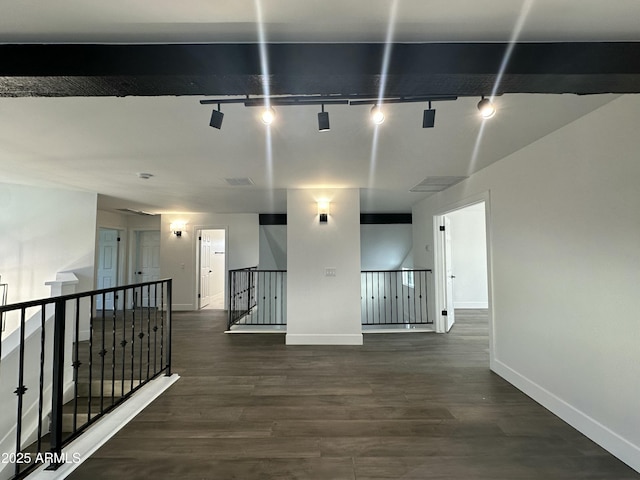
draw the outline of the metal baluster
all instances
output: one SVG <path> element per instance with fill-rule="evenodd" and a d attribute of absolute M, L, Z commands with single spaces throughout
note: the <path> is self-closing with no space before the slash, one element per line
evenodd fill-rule
<path fill-rule="evenodd" d="M 151 295 L 151 286 L 149 283 L 147 286 L 147 293 L 148 297 L 147 306 L 147 358 L 146 375 L 146 379 L 149 380 L 150 376 L 150 363 L 151 341 L 151 306 L 152 302 Z"/>
<path fill-rule="evenodd" d="M 52 389 L 51 433 L 51 451 L 55 454 L 60 454 L 63 445 L 62 436 L 63 402 L 64 380 L 65 333 L 66 305 L 64 300 L 57 299 L 55 302 L 54 330 L 53 366 Z M 55 470 L 61 465 L 51 463 L 46 470 Z"/>
<path fill-rule="evenodd" d="M 101 357 L 101 372 L 100 395 L 100 413 L 104 413 L 104 393 L 105 371 L 105 356 L 107 352 L 105 348 L 106 322 L 105 310 L 106 304 L 106 297 L 104 291 L 101 296 L 102 300 L 101 307 L 102 305 L 101 324 L 101 349 L 99 353 Z"/>
<path fill-rule="evenodd" d="M 139 367 L 139 374 L 138 385 L 141 385 L 143 376 L 142 374 L 143 354 L 143 340 L 145 335 L 144 332 L 144 316 L 143 303 L 144 303 L 142 287 L 140 285 L 140 333 L 137 335 L 140 340 L 140 344 Z"/>
<path fill-rule="evenodd" d="M 172 343 L 172 281 L 170 278 L 167 283 L 167 306 L 168 304 L 167 313 L 168 331 L 167 354 L 167 371 L 166 375 L 169 376 L 171 375 L 171 365 Z"/>
<path fill-rule="evenodd" d="M 284 315 L 284 300 L 285 296 L 284 291 L 285 293 L 284 286 L 284 279 L 285 275 L 284 272 L 279 272 L 280 282 L 280 314 L 279 316 L 281 319 L 279 323 L 281 324 L 286 323 Z"/>
<path fill-rule="evenodd" d="M 154 285 L 154 297 L 155 301 L 154 320 L 154 325 L 153 329 L 154 335 L 154 352 L 153 359 L 154 357 L 153 368 L 154 376 L 157 372 L 157 342 L 158 320 L 158 307 L 157 302 L 158 292 L 157 288 L 158 284 L 156 282 Z"/>
<path fill-rule="evenodd" d="M 41 305 L 41 312 L 40 324 L 41 331 L 40 346 L 41 350 L 40 355 L 40 364 L 39 387 L 38 414 L 37 450 L 39 454 L 42 450 L 42 422 L 44 398 L 44 371 L 45 359 L 46 337 L 46 305 Z"/>
<path fill-rule="evenodd" d="M 128 343 L 126 339 L 127 330 L 126 323 L 126 288 L 122 292 L 123 298 L 122 321 L 122 339 L 120 345 L 122 348 L 122 357 L 121 380 L 121 397 L 125 397 L 126 361 L 126 346 Z"/>
<path fill-rule="evenodd" d="M 77 429 L 78 401 L 79 396 L 78 394 L 79 370 L 81 363 L 79 359 L 79 337 L 80 305 L 80 297 L 76 298 L 75 309 L 74 342 L 74 360 L 72 365 L 73 367 L 74 395 L 73 427 L 73 433 L 76 433 Z"/>
<path fill-rule="evenodd" d="M 413 294 L 413 302 L 414 314 L 414 318 L 413 323 L 411 320 L 411 313 L 409 316 L 409 324 L 414 323 L 417 321 L 417 316 L 416 303 L 417 299 L 415 275 L 413 270 L 410 271 L 410 275 L 412 276 L 413 282 Z M 410 296 L 411 290 L 410 285 L 408 290 Z"/>
<path fill-rule="evenodd" d="M 135 288 L 131 289 L 132 295 L 132 307 L 131 330 L 131 352 L 130 356 L 131 360 L 131 380 L 130 391 L 133 391 L 134 387 L 135 369 L 135 337 L 136 311 L 136 307 L 137 297 Z"/>
<path fill-rule="evenodd" d="M 93 344 L 94 322 L 94 297 L 92 294 L 90 297 L 90 306 L 89 329 L 89 367 L 88 365 L 89 372 L 88 395 L 88 405 L 87 422 L 91 422 L 92 400 L 92 392 L 93 370 Z"/>
<path fill-rule="evenodd" d="M 164 316 L 165 309 L 164 311 L 165 305 L 164 299 L 165 285 L 165 281 L 161 285 L 161 307 L 160 330 L 160 365 L 164 370 L 164 356 L 163 358 L 164 352 L 164 321 L 165 315 Z"/>
<path fill-rule="evenodd" d="M 17 412 L 16 435 L 16 456 L 21 450 L 22 421 L 23 397 L 27 390 L 27 388 L 24 384 L 24 367 L 25 345 L 25 317 L 26 315 L 25 308 L 21 308 L 20 333 L 19 355 L 18 378 L 18 387 L 14 392 L 18 397 Z M 15 475 L 17 476 L 20 472 L 21 463 L 17 462 L 15 464 Z"/>
<path fill-rule="evenodd" d="M 113 305 L 112 328 L 112 343 L 111 352 L 112 356 L 111 361 L 112 372 L 111 391 L 111 405 L 115 405 L 115 387 L 116 377 L 115 373 L 116 369 L 116 347 L 117 325 L 117 305 L 115 301 L 115 294 L 113 294 Z"/>

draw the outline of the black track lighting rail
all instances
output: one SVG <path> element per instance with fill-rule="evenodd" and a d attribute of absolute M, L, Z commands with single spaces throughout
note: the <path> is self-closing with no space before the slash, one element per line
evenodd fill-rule
<path fill-rule="evenodd" d="M 401 103 L 436 102 L 439 101 L 455 101 L 459 96 L 441 95 L 420 96 L 366 97 L 359 95 L 330 95 L 328 96 L 299 96 L 277 97 L 266 97 L 238 98 L 206 99 L 200 100 L 200 104 L 205 105 L 238 104 L 243 104 L 247 107 L 263 107 L 267 105 L 276 106 L 315 105 L 349 105 L 353 106 L 362 105 L 375 105 Z"/>

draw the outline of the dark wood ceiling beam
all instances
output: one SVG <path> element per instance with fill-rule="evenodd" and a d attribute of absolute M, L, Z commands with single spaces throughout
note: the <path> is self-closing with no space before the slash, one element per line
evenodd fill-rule
<path fill-rule="evenodd" d="M 271 94 L 322 94 L 377 95 L 383 80 L 380 70 L 386 46 L 382 44 L 271 44 L 266 46 L 269 69 L 268 77 L 262 73 L 259 45 L 252 44 L 163 45 L 100 45 L 34 44 L 14 45 L 0 45 L 0 96 L 111 96 L 196 95 L 262 95 L 268 82 Z M 384 92 L 389 95 L 445 95 L 470 96 L 507 93 L 568 93 L 583 94 L 640 92 L 640 43 L 530 43 L 514 45 L 508 61 L 504 60 L 509 44 L 392 44 Z M 500 77 L 499 72 L 504 62 L 506 68 Z"/>

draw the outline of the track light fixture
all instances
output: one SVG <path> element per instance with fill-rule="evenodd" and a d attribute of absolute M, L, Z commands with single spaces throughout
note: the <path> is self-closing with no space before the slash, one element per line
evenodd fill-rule
<path fill-rule="evenodd" d="M 380 106 L 378 105 L 374 105 L 371 110 L 371 118 L 374 124 L 379 125 L 380 125 L 384 122 L 385 118 L 384 114 Z"/>
<path fill-rule="evenodd" d="M 262 111 L 261 118 L 262 122 L 266 125 L 271 125 L 273 122 L 275 118 L 275 111 L 274 109 L 270 107 L 266 107 L 263 112 Z"/>
<path fill-rule="evenodd" d="M 202 105 L 217 105 L 217 110 L 212 111 L 210 123 L 211 127 L 221 129 L 224 115 L 221 111 L 221 104 L 242 104 L 246 107 L 259 107 L 263 109 L 260 115 L 261 121 L 268 126 L 274 122 L 276 115 L 273 106 L 284 106 L 321 105 L 321 110 L 318 114 L 318 131 L 330 131 L 329 114 L 325 110 L 325 104 L 350 106 L 367 105 L 371 106 L 371 119 L 375 125 L 381 125 L 385 120 L 385 115 L 382 109 L 382 105 L 398 103 L 428 102 L 429 108 L 423 111 L 423 128 L 433 128 L 435 124 L 435 110 L 431 105 L 432 101 L 452 101 L 457 100 L 458 96 L 444 95 L 436 95 L 390 96 L 378 97 L 361 94 L 351 94 L 345 95 L 335 94 L 333 95 L 284 95 L 251 97 L 247 94 L 245 98 L 222 98 L 199 100 Z M 482 96 L 478 108 L 484 118 L 491 118 L 497 111 L 491 101 Z"/>
<path fill-rule="evenodd" d="M 493 117 L 496 113 L 496 109 L 491 100 L 482 96 L 480 101 L 477 106 L 478 110 L 479 110 L 481 115 L 484 119 L 488 119 Z"/>
<path fill-rule="evenodd" d="M 212 113 L 210 121 L 210 126 L 217 129 L 221 129 L 221 127 L 223 120 L 224 115 L 220 110 L 220 104 L 218 104 L 218 106 L 217 110 L 213 110 Z"/>
<path fill-rule="evenodd" d="M 324 108 L 324 104 L 322 104 L 322 111 L 318 113 L 318 125 L 319 131 L 329 131 L 330 129 L 329 120 L 329 116 L 328 112 L 325 112 Z"/>
<path fill-rule="evenodd" d="M 425 128 L 433 128 L 435 123 L 435 109 L 431 109 L 431 101 L 429 101 L 429 109 L 425 110 L 424 109 L 423 118 L 423 123 L 422 127 Z"/>

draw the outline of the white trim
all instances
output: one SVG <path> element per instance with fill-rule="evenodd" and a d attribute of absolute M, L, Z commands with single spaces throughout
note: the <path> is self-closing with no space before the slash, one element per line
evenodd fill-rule
<path fill-rule="evenodd" d="M 194 301 L 193 306 L 190 310 L 200 310 L 200 302 L 198 298 L 198 294 L 200 289 L 200 250 L 199 235 L 204 230 L 225 230 L 225 255 L 224 278 L 224 308 L 226 311 L 229 307 L 228 303 L 229 291 L 230 286 L 228 285 L 229 271 L 229 252 L 230 248 L 229 239 L 229 225 L 218 225 L 213 226 L 205 225 L 194 225 L 192 235 L 194 243 L 193 245 L 193 256 L 195 276 L 194 281 L 194 289 L 193 293 Z"/>
<path fill-rule="evenodd" d="M 479 302 L 454 302 L 454 308 L 457 309 L 487 309 L 488 307 L 488 302 L 484 302 L 483 301 Z"/>
<path fill-rule="evenodd" d="M 363 334 L 294 334 L 286 333 L 286 344 L 289 345 L 363 345 Z"/>
<path fill-rule="evenodd" d="M 438 273 L 437 242 L 440 236 L 436 224 L 439 218 L 454 211 L 480 203 L 484 202 L 485 206 L 485 221 L 487 260 L 488 318 L 489 332 L 489 354 L 490 368 L 493 369 L 494 362 L 496 354 L 494 345 L 495 333 L 493 286 L 492 249 L 491 196 L 490 189 L 486 191 L 466 197 L 463 199 L 443 207 L 437 210 L 433 217 L 434 259 L 434 284 L 435 322 L 436 332 L 442 332 L 437 328 L 442 327 L 443 323 L 442 316 L 438 313 L 443 310 L 442 305 L 442 301 L 438 295 L 441 286 L 439 287 Z M 440 281 L 444 281 L 443 277 Z"/>
<path fill-rule="evenodd" d="M 55 471 L 44 470 L 48 465 L 43 465 L 26 478 L 33 480 L 53 480 L 64 479 L 74 471 L 80 464 L 86 460 L 151 403 L 180 378 L 176 373 L 169 377 L 163 376 L 153 380 L 136 392 L 121 406 L 103 417 L 76 440 L 63 449 L 63 453 L 67 454 L 69 461 Z M 79 454 L 79 462 L 75 463 L 71 461 L 74 454 Z"/>
<path fill-rule="evenodd" d="M 598 444 L 635 470 L 640 472 L 640 447 L 627 440 L 588 415 L 503 363 L 497 359 L 493 360 L 492 370 L 570 425 Z"/>

